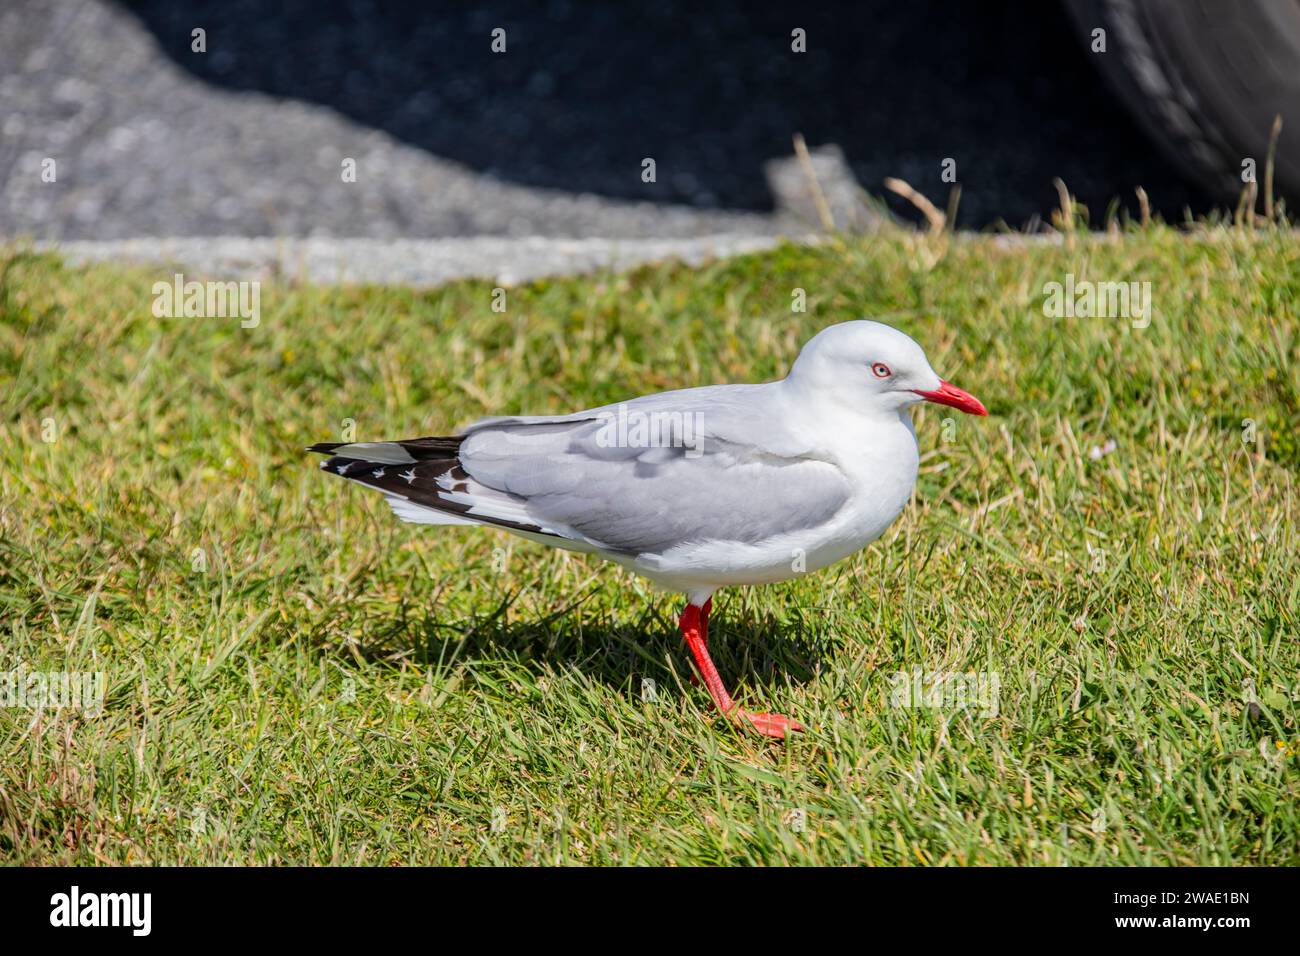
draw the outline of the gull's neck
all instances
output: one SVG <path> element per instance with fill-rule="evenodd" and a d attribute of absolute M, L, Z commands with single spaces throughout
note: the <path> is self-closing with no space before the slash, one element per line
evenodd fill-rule
<path fill-rule="evenodd" d="M 878 402 L 853 400 L 847 389 L 809 387 L 808 383 L 789 377 L 776 383 L 776 396 L 786 415 L 792 420 L 799 422 L 800 430 L 818 445 L 829 450 L 839 450 L 860 447 L 865 444 L 915 443 L 915 434 L 909 405 L 891 407 Z"/>

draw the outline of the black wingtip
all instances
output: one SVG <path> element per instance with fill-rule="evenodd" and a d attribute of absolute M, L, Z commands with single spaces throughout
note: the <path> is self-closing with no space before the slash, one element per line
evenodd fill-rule
<path fill-rule="evenodd" d="M 305 447 L 304 451 L 325 454 L 330 454 L 345 443 L 329 442 L 324 442 Z"/>

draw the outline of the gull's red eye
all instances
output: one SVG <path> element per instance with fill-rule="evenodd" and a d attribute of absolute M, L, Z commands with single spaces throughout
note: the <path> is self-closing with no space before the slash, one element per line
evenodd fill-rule
<path fill-rule="evenodd" d="M 877 362 L 872 365 L 872 370 L 875 375 L 880 378 L 884 378 L 889 377 L 892 373 L 891 369 L 883 363 Z"/>

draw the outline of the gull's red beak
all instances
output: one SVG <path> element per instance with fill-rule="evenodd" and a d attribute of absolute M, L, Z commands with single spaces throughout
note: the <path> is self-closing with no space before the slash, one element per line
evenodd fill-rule
<path fill-rule="evenodd" d="M 928 391 L 918 389 L 914 391 L 928 401 L 953 407 L 970 414 L 981 416 L 988 416 L 987 410 L 979 400 L 969 393 L 941 379 L 940 389 Z"/>

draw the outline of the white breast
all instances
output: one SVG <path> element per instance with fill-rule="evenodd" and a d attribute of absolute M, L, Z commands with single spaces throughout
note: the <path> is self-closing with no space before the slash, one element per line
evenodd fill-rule
<path fill-rule="evenodd" d="M 909 413 L 902 412 L 895 423 L 872 430 L 870 440 L 846 455 L 842 465 L 856 488 L 851 504 L 826 531 L 825 538 L 817 549 L 816 567 L 824 567 L 859 550 L 879 537 L 895 521 L 909 501 L 916 481 L 919 461 L 918 446 Z"/>

